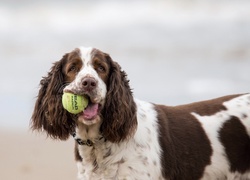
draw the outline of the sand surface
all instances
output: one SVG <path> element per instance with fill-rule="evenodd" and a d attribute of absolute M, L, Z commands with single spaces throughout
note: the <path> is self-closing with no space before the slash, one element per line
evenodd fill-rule
<path fill-rule="evenodd" d="M 54 141 L 47 138 L 45 135 L 33 133 L 28 131 L 0 130 L 0 180 L 53 180 L 57 179 L 63 180 L 76 179 L 76 171 L 77 171 L 74 159 L 74 141 L 71 139 L 65 142 Z"/>

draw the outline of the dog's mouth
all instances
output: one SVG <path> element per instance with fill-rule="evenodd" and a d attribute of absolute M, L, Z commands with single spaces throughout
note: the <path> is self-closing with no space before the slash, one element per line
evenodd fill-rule
<path fill-rule="evenodd" d="M 97 102 L 96 101 L 91 99 L 89 96 L 85 95 L 88 99 L 89 100 L 88 103 L 87 107 L 80 113 L 78 115 L 78 120 L 79 120 L 85 124 L 94 124 L 97 120 L 101 110 L 101 104 Z"/>
<path fill-rule="evenodd" d="M 88 104 L 86 108 L 81 112 L 77 114 L 78 118 L 79 121 L 87 125 L 90 125 L 95 123 L 99 121 L 100 119 L 100 114 L 102 105 L 101 103 L 101 99 L 96 96 L 97 95 L 93 95 L 86 93 L 79 92 L 68 90 L 63 91 L 84 96 L 87 98 L 88 98 Z"/>
<path fill-rule="evenodd" d="M 91 120 L 95 119 L 98 114 L 99 114 L 101 107 L 100 109 L 101 105 L 98 103 L 96 103 L 92 101 L 91 100 L 88 96 L 89 101 L 87 102 L 89 102 L 87 106 L 80 115 L 84 117 L 85 120 Z"/>

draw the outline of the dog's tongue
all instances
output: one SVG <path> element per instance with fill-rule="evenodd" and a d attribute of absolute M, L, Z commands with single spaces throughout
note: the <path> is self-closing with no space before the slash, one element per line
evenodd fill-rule
<path fill-rule="evenodd" d="M 86 120 L 91 120 L 92 119 L 97 115 L 98 111 L 98 104 L 93 104 L 91 102 L 83 112 L 83 115 Z"/>

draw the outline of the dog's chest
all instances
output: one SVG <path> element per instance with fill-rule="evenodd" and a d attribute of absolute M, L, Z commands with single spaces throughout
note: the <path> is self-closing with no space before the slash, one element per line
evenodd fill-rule
<path fill-rule="evenodd" d="M 162 178 L 159 175 L 160 167 L 160 163 L 156 161 L 152 156 L 152 153 L 147 153 L 142 149 L 147 147 L 141 147 L 141 149 L 136 151 L 135 150 L 136 147 L 131 142 L 128 144 L 123 143 L 121 144 L 114 144 L 107 142 L 93 147 L 79 146 L 79 152 L 83 159 L 80 166 L 78 163 L 79 179 L 131 179 L 132 177 L 135 179 L 154 179 L 157 175 L 157 179 Z"/>

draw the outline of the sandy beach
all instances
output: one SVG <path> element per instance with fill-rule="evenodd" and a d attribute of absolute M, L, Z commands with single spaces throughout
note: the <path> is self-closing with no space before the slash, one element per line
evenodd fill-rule
<path fill-rule="evenodd" d="M 0 130 L 0 170 L 1 168 L 0 179 L 3 180 L 57 180 L 55 179 L 65 180 L 76 179 L 76 167 L 74 159 L 74 143 L 72 138 L 65 142 L 54 141 L 49 139 L 44 135 L 31 132 L 32 131 L 18 130 Z"/>

